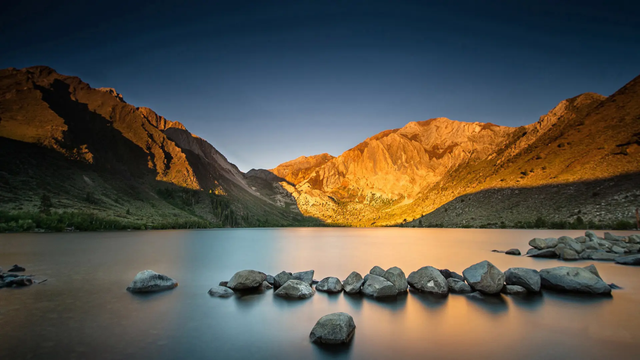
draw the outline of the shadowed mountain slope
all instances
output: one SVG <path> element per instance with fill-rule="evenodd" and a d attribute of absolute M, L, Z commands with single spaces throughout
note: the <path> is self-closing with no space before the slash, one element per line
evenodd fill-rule
<path fill-rule="evenodd" d="M 30 68 L 0 70 L 0 137 L 3 151 L 0 159 L 3 163 L 0 186 L 1 210 L 9 212 L 37 210 L 42 194 L 52 194 L 53 211 L 91 211 L 107 218 L 116 218 L 151 225 L 170 219 L 200 220 L 213 225 L 230 226 L 295 225 L 309 222 L 294 208 L 284 206 L 260 191 L 271 193 L 274 184 L 265 189 L 249 185 L 247 177 L 206 141 L 190 133 L 181 123 L 168 120 L 147 108 L 138 108 L 126 103 L 121 95 L 109 88 L 94 89 L 76 77 L 61 75 L 49 67 L 39 66 Z"/>

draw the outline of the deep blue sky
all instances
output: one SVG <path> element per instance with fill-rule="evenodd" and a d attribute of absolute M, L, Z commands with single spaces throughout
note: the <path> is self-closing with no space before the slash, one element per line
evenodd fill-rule
<path fill-rule="evenodd" d="M 269 168 L 296 157 L 326 152 L 336 156 L 382 130 L 400 127 L 409 122 L 442 116 L 463 121 L 491 122 L 513 127 L 534 122 L 563 99 L 591 90 L 608 96 L 640 73 L 640 13 L 635 1 L 412 1 L 228 1 L 176 6 L 169 2 L 95 2 L 82 0 L 58 2 L 4 1 L 0 15 L 0 68 L 49 65 L 61 73 L 80 77 L 94 87 L 114 87 L 132 105 L 149 107 L 169 119 L 180 121 L 192 132 L 208 140 L 242 170 Z"/>

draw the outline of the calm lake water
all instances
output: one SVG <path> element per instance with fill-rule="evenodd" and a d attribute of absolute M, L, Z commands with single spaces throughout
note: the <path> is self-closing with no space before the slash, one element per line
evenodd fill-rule
<path fill-rule="evenodd" d="M 0 359 L 267 359 L 344 358 L 358 359 L 421 358 L 446 359 L 640 359 L 640 267 L 627 267 L 604 262 L 578 261 L 569 266 L 585 266 L 594 262 L 604 280 L 624 287 L 609 298 L 580 297 L 547 292 L 540 296 L 521 298 L 503 296 L 487 304 L 455 294 L 443 300 L 412 292 L 393 301 L 382 302 L 359 296 L 318 294 L 307 300 L 290 301 L 274 297 L 271 290 L 263 294 L 225 299 L 209 297 L 207 290 L 242 269 L 257 269 L 274 275 L 284 269 L 291 272 L 313 269 L 318 280 L 330 275 L 344 279 L 353 269 L 364 275 L 376 264 L 384 268 L 399 266 L 407 273 L 427 265 L 459 272 L 478 261 L 489 260 L 503 271 L 511 267 L 546 268 L 568 264 L 555 260 L 508 256 L 490 250 L 517 247 L 524 252 L 531 237 L 579 236 L 584 232 L 548 230 L 404 229 L 301 228 L 297 229 L 240 229 L 42 234 L 0 234 L 0 265 L 5 269 L 17 262 L 48 282 L 22 289 L 0 289 Z M 350 346 L 333 350 L 316 346 L 308 341 L 309 331 L 321 316 L 340 311 L 352 314 L 358 329 Z M 142 296 L 124 291 L 137 272 L 148 268 L 168 275 L 179 281 L 179 287 L 171 291 Z"/>

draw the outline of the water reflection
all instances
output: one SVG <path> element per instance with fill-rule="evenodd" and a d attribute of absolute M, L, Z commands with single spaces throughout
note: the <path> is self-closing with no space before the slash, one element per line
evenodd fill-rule
<path fill-rule="evenodd" d="M 17 263 L 50 281 L 24 289 L 0 289 L 0 359 L 126 358 L 139 359 L 277 358 L 282 359 L 321 358 L 381 359 L 434 357 L 443 358 L 541 359 L 548 358 L 638 358 L 636 340 L 640 335 L 640 312 L 636 311 L 640 296 L 640 269 L 590 261 L 580 261 L 569 266 L 586 266 L 594 262 L 604 280 L 625 286 L 610 297 L 588 297 L 549 292 L 536 296 L 500 296 L 479 301 L 455 294 L 442 298 L 413 292 L 383 301 L 357 295 L 319 293 L 307 300 L 292 300 L 275 297 L 272 290 L 255 293 L 240 293 L 229 299 L 209 297 L 207 290 L 242 269 L 256 269 L 275 275 L 283 269 L 295 270 L 314 269 L 318 279 L 331 275 L 343 279 L 355 270 L 364 275 L 376 264 L 384 268 L 399 266 L 407 274 L 426 265 L 462 272 L 466 267 L 487 259 L 503 271 L 511 267 L 541 268 L 565 265 L 557 260 L 538 259 L 491 253 L 490 249 L 526 248 L 530 238 L 583 234 L 578 231 L 477 230 L 464 229 L 229 229 L 205 231 L 163 231 L 81 234 L 3 234 L 0 243 L 0 267 Z M 357 327 L 355 338 L 349 346 L 335 349 L 310 344 L 308 334 L 321 316 L 340 311 L 353 315 Z M 175 290 L 138 296 L 124 291 L 138 271 L 149 269 L 174 277 L 180 284 Z M 24 346 L 35 342 L 39 346 Z"/>

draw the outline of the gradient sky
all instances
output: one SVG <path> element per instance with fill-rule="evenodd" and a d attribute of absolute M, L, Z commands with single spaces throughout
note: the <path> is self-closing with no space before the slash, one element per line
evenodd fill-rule
<path fill-rule="evenodd" d="M 564 99 L 589 91 L 609 95 L 640 73 L 640 10 L 637 1 L 510 1 L 257 1 L 211 1 L 208 5 L 187 2 L 85 1 L 23 1 L 3 2 L 0 14 L 0 68 L 47 65 L 64 74 L 78 76 L 94 87 L 113 87 L 135 106 L 147 106 L 169 119 L 182 122 L 192 132 L 208 140 L 242 170 L 272 167 L 299 156 L 327 152 L 336 156 L 382 130 L 401 127 L 410 122 L 442 116 L 461 121 L 492 122 L 501 125 L 516 126 L 532 123 Z"/>

